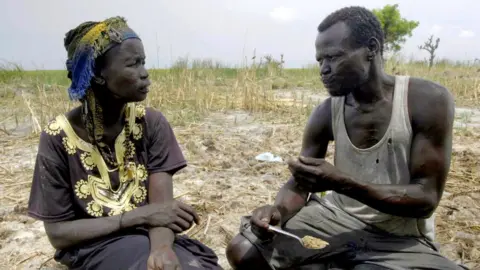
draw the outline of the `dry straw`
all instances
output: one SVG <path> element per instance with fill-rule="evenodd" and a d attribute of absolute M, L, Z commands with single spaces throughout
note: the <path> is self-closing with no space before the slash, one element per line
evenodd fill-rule
<path fill-rule="evenodd" d="M 313 68 L 286 70 L 273 63 L 237 68 L 225 68 L 211 61 L 193 61 L 195 68 L 187 68 L 189 61 L 179 61 L 173 69 L 151 71 L 152 85 L 146 105 L 156 107 L 165 114 L 173 126 L 189 165 L 176 176 L 174 185 L 176 197 L 195 206 L 203 221 L 185 233 L 207 244 L 216 251 L 223 266 L 228 269 L 225 257 L 225 247 L 238 231 L 240 217 L 249 213 L 259 205 L 272 202 L 277 191 L 289 175 L 284 163 L 260 163 L 253 158 L 260 153 L 269 151 L 286 159 L 298 155 L 304 125 L 309 114 L 325 93 L 318 79 L 318 71 Z M 33 220 L 25 217 L 28 196 L 38 138 L 35 134 L 49 119 L 78 105 L 68 101 L 66 90 L 68 82 L 63 71 L 46 71 L 28 72 L 16 70 L 0 72 L 0 88 L 2 117 L 0 124 L 0 174 L 0 220 L 0 266 L 14 266 L 18 268 L 58 267 L 51 258 L 53 254 L 49 247 L 48 240 Z M 480 234 L 479 173 L 478 131 L 464 118 L 464 127 L 455 131 L 452 167 L 444 198 L 437 211 L 437 239 L 443 246 L 442 252 L 451 258 L 467 264 L 473 268 L 480 265 L 480 245 L 477 238 Z M 401 64 L 391 61 L 385 64 L 389 72 L 429 78 L 447 86 L 455 95 L 457 105 L 479 105 L 479 67 L 440 64 L 430 70 L 419 63 Z M 18 228 L 35 233 L 35 238 L 15 239 L 19 234 Z M 327 158 L 331 161 L 332 144 Z"/>

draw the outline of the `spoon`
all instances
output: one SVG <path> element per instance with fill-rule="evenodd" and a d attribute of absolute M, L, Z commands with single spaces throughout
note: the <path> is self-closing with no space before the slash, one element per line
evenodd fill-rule
<path fill-rule="evenodd" d="M 301 245 L 305 247 L 305 245 L 302 239 L 299 237 L 293 234 L 279 228 L 269 225 L 268 226 L 268 230 L 271 231 L 287 236 L 295 239 L 301 243 Z"/>

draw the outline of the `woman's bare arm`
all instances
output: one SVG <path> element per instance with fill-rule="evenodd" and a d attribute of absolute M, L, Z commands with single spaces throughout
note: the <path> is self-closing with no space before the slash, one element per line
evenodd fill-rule
<path fill-rule="evenodd" d="M 53 247 L 57 249 L 64 249 L 81 243 L 85 241 L 90 240 L 113 233 L 121 229 L 140 225 L 144 222 L 142 211 L 134 211 L 137 209 L 125 213 L 123 216 L 119 215 L 107 217 L 73 220 L 74 221 L 51 222 L 45 222 L 44 224 L 47 235 Z"/>

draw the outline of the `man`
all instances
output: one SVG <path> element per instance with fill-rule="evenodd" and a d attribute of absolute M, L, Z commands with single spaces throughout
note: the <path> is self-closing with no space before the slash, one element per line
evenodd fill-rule
<path fill-rule="evenodd" d="M 347 7 L 333 12 L 319 26 L 315 46 L 323 83 L 331 96 L 316 108 L 310 117 L 304 133 L 301 156 L 298 160 L 289 162 L 292 177 L 281 189 L 273 206 L 268 205 L 256 209 L 251 216 L 242 219 L 241 231 L 227 247 L 227 257 L 233 268 L 238 269 L 389 269 L 460 269 L 457 265 L 440 255 L 433 242 L 434 238 L 433 214 L 442 196 L 450 163 L 454 109 L 454 99 L 445 87 L 423 79 L 387 75 L 383 69 L 383 56 L 384 36 L 380 23 L 370 11 L 361 7 Z M 296 239 L 270 233 L 267 225 L 278 225 L 301 237 L 308 235 L 326 240 L 330 245 L 320 250 L 304 248 Z M 335 141 L 335 166 L 324 159 L 329 141 Z M 322 199 L 310 194 L 329 190 L 333 191 Z"/>

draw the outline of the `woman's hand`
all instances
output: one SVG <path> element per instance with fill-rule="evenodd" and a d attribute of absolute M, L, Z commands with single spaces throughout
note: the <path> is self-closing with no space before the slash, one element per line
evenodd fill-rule
<path fill-rule="evenodd" d="M 147 263 L 147 270 L 182 270 L 178 259 L 175 253 L 171 247 L 165 246 L 166 247 L 159 248 L 152 251 L 149 256 Z"/>
<path fill-rule="evenodd" d="M 171 203 L 163 204 L 158 203 L 154 203 L 143 206 L 139 208 L 143 211 L 144 221 L 145 225 L 152 227 L 166 227 L 171 229 L 175 233 L 181 233 L 189 229 L 194 223 L 199 224 L 199 217 L 195 210 L 190 206 L 180 201 L 175 200 Z"/>

